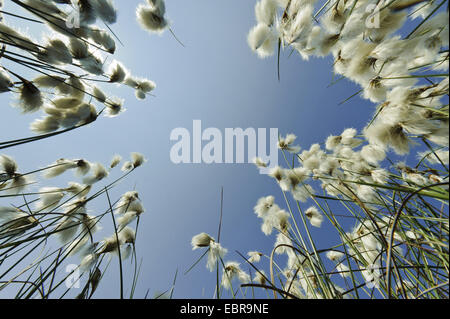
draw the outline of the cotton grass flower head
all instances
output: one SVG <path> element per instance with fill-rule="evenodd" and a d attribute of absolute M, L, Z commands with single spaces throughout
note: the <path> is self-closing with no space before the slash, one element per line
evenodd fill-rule
<path fill-rule="evenodd" d="M 117 13 L 112 0 L 98 0 L 96 1 L 90 1 L 90 3 L 95 11 L 96 16 L 108 24 L 112 24 L 116 22 L 117 18 Z"/>
<path fill-rule="evenodd" d="M 342 263 L 339 263 L 336 267 L 336 269 L 341 277 L 346 278 L 351 276 L 349 267 Z"/>
<path fill-rule="evenodd" d="M 306 185 L 299 186 L 294 188 L 291 192 L 294 199 L 303 203 L 307 201 L 311 196 L 315 194 L 315 192 L 313 188 L 308 184 L 304 184 Z"/>
<path fill-rule="evenodd" d="M 89 254 L 85 256 L 82 260 L 80 264 L 80 269 L 83 271 L 90 270 L 98 260 L 98 255 L 94 253 L 93 254 Z"/>
<path fill-rule="evenodd" d="M 81 224 L 79 215 L 72 211 L 67 214 L 60 220 L 57 226 L 54 231 L 56 232 L 62 244 L 70 243 L 77 233 L 79 229 Z"/>
<path fill-rule="evenodd" d="M 253 160 L 253 163 L 259 168 L 265 168 L 267 167 L 267 163 L 266 162 L 265 163 L 263 159 L 259 157 L 255 157 Z"/>
<path fill-rule="evenodd" d="M 374 264 L 371 264 L 360 272 L 365 280 L 368 287 L 373 288 L 371 287 L 379 288 L 380 284 L 380 280 L 382 279 L 382 275 L 381 270 L 380 270 L 378 265 Z"/>
<path fill-rule="evenodd" d="M 23 32 L 17 31 L 12 27 L 6 24 L 2 21 L 0 21 L 0 39 L 7 42 L 11 42 L 17 45 L 22 47 L 26 50 L 33 52 L 37 52 L 39 48 L 35 45 L 35 41 Z"/>
<path fill-rule="evenodd" d="M 91 185 L 107 177 L 109 173 L 108 172 L 104 166 L 100 163 L 93 163 L 92 166 L 91 171 L 91 175 L 84 178 L 83 179 L 83 183 L 87 185 Z"/>
<path fill-rule="evenodd" d="M 139 199 L 139 195 L 137 191 L 128 191 L 122 195 L 119 201 L 116 205 L 116 214 L 123 214 L 128 211 L 133 203 L 138 201 Z"/>
<path fill-rule="evenodd" d="M 253 279 L 253 282 L 261 285 L 265 285 L 267 281 L 267 277 L 264 271 L 265 270 L 259 270 L 261 271 L 257 271 Z"/>
<path fill-rule="evenodd" d="M 109 33 L 104 30 L 101 30 L 94 27 L 92 27 L 89 33 L 89 38 L 102 47 L 110 54 L 114 54 L 116 50 L 116 44 L 113 38 Z"/>
<path fill-rule="evenodd" d="M 5 229 L 10 230 L 19 229 L 22 227 L 35 224 L 38 222 L 34 217 L 29 215 L 23 211 L 15 207 L 9 207 L 11 206 L 4 207 L 0 206 L 0 221 L 2 222 L 0 230 L 0 235 Z"/>
<path fill-rule="evenodd" d="M 433 152 L 426 151 L 418 153 L 418 158 L 422 159 L 423 158 L 427 160 L 430 164 L 438 164 L 442 163 L 446 165 L 450 164 L 449 163 L 449 151 L 444 149 L 440 149 L 442 150 L 436 150 Z"/>
<path fill-rule="evenodd" d="M 133 208 L 134 207 L 130 207 L 128 210 L 117 219 L 117 223 L 119 231 L 123 229 L 129 224 L 141 215 L 144 211 L 143 209 L 136 210 L 132 210 Z M 134 206 L 132 203 L 130 206 Z"/>
<path fill-rule="evenodd" d="M 108 117 L 115 117 L 119 115 L 121 113 L 125 112 L 126 110 L 123 106 L 124 100 L 119 98 L 111 98 L 106 101 L 106 111 L 105 115 Z"/>
<path fill-rule="evenodd" d="M 5 92 L 9 92 L 13 86 L 14 85 L 12 80 L 10 77 L 4 70 L 0 69 L 0 93 Z"/>
<path fill-rule="evenodd" d="M 269 176 L 273 178 L 279 182 L 284 178 L 284 170 L 280 166 L 276 166 L 270 170 Z"/>
<path fill-rule="evenodd" d="M 362 147 L 361 151 L 361 155 L 364 160 L 371 164 L 376 165 L 380 162 L 384 160 L 386 156 L 386 153 L 384 148 L 378 145 L 374 144 L 369 144 Z"/>
<path fill-rule="evenodd" d="M 99 222 L 99 218 L 90 215 L 86 213 L 82 215 L 82 225 L 81 225 L 85 234 L 85 237 L 90 239 L 93 234 L 98 231 L 102 229 L 102 228 Z"/>
<path fill-rule="evenodd" d="M 118 249 L 120 248 L 120 241 L 118 241 L 118 236 L 114 234 L 104 239 L 101 243 L 98 254 L 118 253 Z"/>
<path fill-rule="evenodd" d="M 327 258 L 332 261 L 337 261 L 343 257 L 344 257 L 344 253 L 337 251 L 331 250 L 326 253 Z"/>
<path fill-rule="evenodd" d="M 131 161 L 128 161 L 124 162 L 124 163 L 121 168 L 121 171 L 126 172 L 132 170 L 134 167 L 132 162 Z"/>
<path fill-rule="evenodd" d="M 168 26 L 168 22 L 165 17 L 165 4 L 163 0 L 147 0 L 147 5 L 141 4 L 137 7 L 136 12 L 137 19 L 142 28 L 152 33 L 160 33 L 164 31 Z"/>
<path fill-rule="evenodd" d="M 382 184 L 386 184 L 387 181 L 389 177 L 389 173 L 384 169 L 376 169 L 371 171 L 371 176 L 373 180 L 377 183 Z"/>
<path fill-rule="evenodd" d="M 224 260 L 223 259 L 228 251 L 227 249 L 223 247 L 218 243 L 214 241 L 211 241 L 209 248 L 207 260 L 207 267 L 212 273 L 220 260 Z"/>
<path fill-rule="evenodd" d="M 117 154 L 115 155 L 114 155 L 110 163 L 110 167 L 111 169 L 117 167 L 115 166 L 119 165 L 122 159 L 123 158 L 119 155 Z"/>
<path fill-rule="evenodd" d="M 107 99 L 107 97 L 106 95 L 101 89 L 96 86 L 94 86 L 92 90 L 92 94 L 97 101 L 101 103 L 105 103 Z"/>
<path fill-rule="evenodd" d="M 287 152 L 294 153 L 298 153 L 300 150 L 300 146 L 294 145 L 292 145 L 295 141 L 297 137 L 293 134 L 289 134 L 284 138 L 280 138 L 278 144 L 279 149 L 289 151 Z"/>
<path fill-rule="evenodd" d="M 113 61 L 113 62 L 110 66 L 109 73 L 108 71 L 110 82 L 117 83 L 125 82 L 124 81 L 128 75 L 128 71 L 126 69 L 121 63 L 117 61 Z"/>
<path fill-rule="evenodd" d="M 7 194 L 14 195 L 21 193 L 26 187 L 34 182 L 32 178 L 29 174 L 21 174 L 17 172 L 18 168 L 17 164 L 13 158 L 6 155 L 0 155 L 0 190 L 6 191 Z"/>
<path fill-rule="evenodd" d="M 255 6 L 255 14 L 257 22 L 269 26 L 273 24 L 274 22 L 277 9 L 278 6 L 276 0 L 262 0 L 258 2 L 257 2 Z"/>
<path fill-rule="evenodd" d="M 270 195 L 270 196 L 260 198 L 254 208 L 255 215 L 256 214 L 259 218 L 263 218 L 268 215 L 270 210 L 274 209 L 277 210 L 278 208 L 274 202 L 275 198 L 274 197 Z"/>
<path fill-rule="evenodd" d="M 30 113 L 38 111 L 44 104 L 43 96 L 42 96 L 41 92 L 32 82 L 24 80 L 22 85 L 19 89 L 19 93 L 18 100 L 15 105 L 20 108 L 23 113 Z"/>
<path fill-rule="evenodd" d="M 68 45 L 65 40 L 57 37 L 53 38 L 50 38 L 46 40 L 45 48 L 38 53 L 38 59 L 39 59 L 48 63 L 59 65 L 69 64 L 72 63 L 73 59 L 72 55 L 69 49 Z"/>
<path fill-rule="evenodd" d="M 132 170 L 143 165 L 147 160 L 142 153 L 134 152 L 130 154 L 131 160 L 124 163 L 121 169 L 124 172 Z"/>
<path fill-rule="evenodd" d="M 54 163 L 49 166 L 49 168 L 44 171 L 43 176 L 47 178 L 53 178 L 58 176 L 64 173 L 68 170 L 77 168 L 77 162 L 73 160 L 63 159 L 59 159 Z"/>
<path fill-rule="evenodd" d="M 225 266 L 224 271 L 222 277 L 221 285 L 226 289 L 230 290 L 232 287 L 232 282 L 235 278 L 237 279 L 242 283 L 249 283 L 251 280 L 250 276 L 240 268 L 240 264 L 236 262 L 230 261 L 225 263 Z"/>
<path fill-rule="evenodd" d="M 248 262 L 253 263 L 258 263 L 263 255 L 261 252 L 255 251 L 251 251 L 247 253 L 248 257 L 249 255 Z"/>
<path fill-rule="evenodd" d="M 305 215 L 309 220 L 312 226 L 317 227 L 321 227 L 321 225 L 323 221 L 323 216 L 318 210 L 316 207 L 312 206 L 305 211 Z"/>
<path fill-rule="evenodd" d="M 275 42 L 276 39 L 272 29 L 265 24 L 261 23 L 250 30 L 247 39 L 249 45 L 251 49 L 257 53 L 259 57 L 264 58 L 273 55 Z"/>
<path fill-rule="evenodd" d="M 192 249 L 195 250 L 201 248 L 209 247 L 212 240 L 213 242 L 215 241 L 213 237 L 212 237 L 206 233 L 201 233 L 199 234 L 194 236 L 191 241 Z"/>
<path fill-rule="evenodd" d="M 78 254 L 80 255 L 84 255 L 84 251 L 86 247 L 89 240 L 89 236 L 88 235 L 86 236 L 82 236 L 81 238 L 78 236 L 71 241 L 67 247 L 66 251 L 66 255 L 69 256 L 74 256 Z"/>
<path fill-rule="evenodd" d="M 220 244 L 215 241 L 215 239 L 208 234 L 203 232 L 194 236 L 191 241 L 191 245 L 193 250 L 204 248 L 208 248 L 207 264 L 206 265 L 211 272 L 214 271 L 219 261 L 223 259 L 227 252 L 227 249 L 222 247 Z"/>
<path fill-rule="evenodd" d="M 59 203 L 65 195 L 64 191 L 62 189 L 55 187 L 44 187 L 39 190 L 40 195 L 40 199 L 39 200 L 36 204 L 36 209 L 39 211 L 46 210 L 50 210 L 58 205 Z"/>
<path fill-rule="evenodd" d="M 136 168 L 140 166 L 145 162 L 146 162 L 146 159 L 145 159 L 143 154 L 137 152 L 133 152 L 132 154 L 131 152 L 131 158 L 133 166 L 133 168 Z"/>
<path fill-rule="evenodd" d="M 290 247 L 293 247 L 293 243 L 291 239 L 283 232 L 279 232 L 276 237 L 276 240 L 274 244 L 274 250 L 276 247 L 275 253 L 278 254 L 288 254 L 288 256 L 290 256 L 295 255 Z"/>
<path fill-rule="evenodd" d="M 104 69 L 103 71 L 104 64 L 102 60 L 102 57 L 97 53 L 93 53 L 89 52 L 89 54 L 87 57 L 79 59 L 80 65 L 83 70 L 93 75 L 95 75 L 100 76 L 104 74 Z"/>
<path fill-rule="evenodd" d="M 48 116 L 43 118 L 34 120 L 30 125 L 30 128 L 33 132 L 42 134 L 45 133 L 49 133 L 58 130 L 60 127 L 59 119 L 56 118 L 52 116 Z"/>
<path fill-rule="evenodd" d="M 121 244 L 134 244 L 136 239 L 136 234 L 135 230 L 129 227 L 125 227 L 119 231 L 119 240 Z"/>
<path fill-rule="evenodd" d="M 156 85 L 153 81 L 146 79 L 141 79 L 134 77 L 130 76 L 126 78 L 124 83 L 129 86 L 135 89 L 135 92 L 136 98 L 142 100 L 146 98 L 147 94 L 151 93 L 156 87 Z"/>
<path fill-rule="evenodd" d="M 7 189 L 7 193 L 9 194 L 16 195 L 22 193 L 25 189 L 28 186 L 34 183 L 34 181 L 31 176 L 27 175 L 15 174 L 15 176 L 11 179 L 11 183 L 9 185 Z"/>
<path fill-rule="evenodd" d="M 332 136 L 332 135 L 328 137 L 326 141 L 326 149 L 329 150 L 333 150 L 337 148 L 339 146 L 342 139 L 342 137 L 340 136 Z"/>
<path fill-rule="evenodd" d="M 69 182 L 67 187 L 63 190 L 81 198 L 86 196 L 90 191 L 92 187 L 91 185 L 85 185 L 74 182 Z"/>
<path fill-rule="evenodd" d="M 268 216 L 263 217 L 263 222 L 261 226 L 262 232 L 267 236 L 272 234 L 274 228 L 279 231 L 284 232 L 289 228 L 289 224 L 288 219 L 289 221 L 290 215 L 284 210 L 277 207 L 273 210 L 267 215 Z"/>
<path fill-rule="evenodd" d="M 0 167 L 3 172 L 4 172 L 9 176 L 14 176 L 14 175 L 18 169 L 18 166 L 15 160 L 11 157 L 3 154 L 4 155 L 0 155 Z"/>

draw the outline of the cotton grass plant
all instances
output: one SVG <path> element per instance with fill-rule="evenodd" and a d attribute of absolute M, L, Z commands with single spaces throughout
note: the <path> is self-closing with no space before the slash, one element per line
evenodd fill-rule
<path fill-rule="evenodd" d="M 217 279 L 215 297 L 255 297 L 255 288 L 265 291 L 268 297 L 300 299 L 343 298 L 449 298 L 448 201 L 449 144 L 448 79 L 448 1 L 394 0 L 387 1 L 373 0 L 330 0 L 320 3 L 313 0 L 259 0 L 255 7 L 257 24 L 248 33 L 248 45 L 261 59 L 277 54 L 279 63 L 281 50 L 297 53 L 304 59 L 333 56 L 334 83 L 347 80 L 357 83 L 362 88 L 350 98 L 358 95 L 373 102 L 375 108 L 373 117 L 361 132 L 350 127 L 302 151 L 293 133 L 279 139 L 279 148 L 285 160 L 285 166 L 272 168 L 270 176 L 280 187 L 280 194 L 264 196 L 257 201 L 254 211 L 264 234 L 274 238 L 274 248 L 267 252 L 252 251 L 245 255 L 237 251 L 238 262 L 226 260 L 226 251 L 211 236 L 203 234 L 193 237 L 193 249 L 204 249 L 208 259 L 208 269 L 215 272 Z M 313 228 L 323 228 L 326 223 L 333 229 L 333 234 L 327 233 L 326 239 L 313 237 Z M 254 159 L 259 168 L 268 166 L 260 159 Z M 410 153 L 417 155 L 405 163 L 403 159 Z"/>
<path fill-rule="evenodd" d="M 141 153 L 132 153 L 128 161 L 123 162 L 121 155 L 115 155 L 109 163 L 97 163 L 84 159 L 58 159 L 50 165 L 27 172 L 20 169 L 20 160 L 0 153 L 0 290 L 15 298 L 60 298 L 68 296 L 84 299 L 93 296 L 110 264 L 118 259 L 120 298 L 133 297 L 140 271 L 135 246 L 140 217 L 145 211 L 137 191 L 128 191 L 118 198 L 112 198 L 113 188 L 147 161 Z M 75 130 L 104 118 L 118 116 L 125 110 L 123 98 L 111 96 L 105 89 L 118 85 L 134 90 L 137 99 L 142 100 L 151 95 L 156 86 L 153 81 L 135 76 L 120 62 L 113 58 L 119 40 L 111 27 L 117 20 L 117 11 L 112 0 L 54 1 L 30 0 L 9 0 L 3 5 L 0 1 L 0 93 L 10 95 L 12 100 L 11 105 L 23 114 L 37 114 L 29 128 L 37 135 L 0 142 L 0 151 Z M 169 24 L 164 18 L 165 10 L 164 2 L 148 0 L 136 12 L 139 23 L 148 30 L 162 32 Z M 37 39 L 23 31 L 25 28 L 42 31 L 42 36 Z M 131 275 L 126 276 L 124 260 L 132 259 Z M 72 289 L 80 280 L 83 285 L 74 297 Z M 75 267 L 68 271 L 65 266 L 75 263 Z M 108 225 L 110 229 L 102 229 L 102 225 Z M 126 283 L 125 278 L 131 278 L 131 283 Z M 101 203 L 105 208 L 99 210 Z"/>

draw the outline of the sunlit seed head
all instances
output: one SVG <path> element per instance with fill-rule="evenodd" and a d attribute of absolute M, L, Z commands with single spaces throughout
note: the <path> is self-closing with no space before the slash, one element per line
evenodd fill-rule
<path fill-rule="evenodd" d="M 272 196 L 266 196 L 268 197 L 263 197 L 259 199 L 255 207 L 254 206 L 254 211 L 259 218 L 264 218 L 274 206 L 274 197 Z"/>
<path fill-rule="evenodd" d="M 120 247 L 120 242 L 119 242 L 116 234 L 114 234 L 109 237 L 105 238 L 102 242 L 102 244 L 99 250 L 99 254 L 104 254 L 109 253 L 118 252 L 118 248 Z"/>
<path fill-rule="evenodd" d="M 82 260 L 80 264 L 80 268 L 83 270 L 88 270 L 92 268 L 98 259 L 98 255 L 94 253 L 93 254 L 89 254 L 85 256 Z"/>
<path fill-rule="evenodd" d="M 53 178 L 58 176 L 64 173 L 68 170 L 72 169 L 77 168 L 77 162 L 72 160 L 64 159 L 58 159 L 57 161 L 52 164 L 46 169 L 44 171 L 43 176 L 47 178 Z"/>
<path fill-rule="evenodd" d="M 194 236 L 191 241 L 191 245 L 193 250 L 206 247 L 209 247 L 211 243 L 215 241 L 213 237 L 212 237 L 206 233 L 201 233 L 199 234 Z"/>
<path fill-rule="evenodd" d="M 91 175 L 84 178 L 83 180 L 83 184 L 90 185 L 91 185 L 107 177 L 109 173 L 103 165 L 99 163 L 96 163 L 91 165 Z"/>
<path fill-rule="evenodd" d="M 84 185 L 74 182 L 69 182 L 67 188 L 64 190 L 70 193 L 79 197 L 83 197 L 87 195 L 91 189 L 93 187 L 90 185 Z"/>
<path fill-rule="evenodd" d="M 106 103 L 107 108 L 106 109 L 106 116 L 110 117 L 114 117 L 118 115 L 126 110 L 123 106 L 124 100 L 116 98 L 112 98 L 107 100 Z"/>
<path fill-rule="evenodd" d="M 266 163 L 259 157 L 255 157 L 253 160 L 253 162 L 256 166 L 260 168 L 264 168 L 267 167 L 267 163 Z"/>
<path fill-rule="evenodd" d="M 114 62 L 110 65 L 109 74 L 110 82 L 116 83 L 120 83 L 124 81 L 128 74 L 128 72 L 125 68 L 121 63 L 117 61 L 112 61 Z"/>
<path fill-rule="evenodd" d="M 86 175 L 89 171 L 91 167 L 91 165 L 88 161 L 81 159 L 75 162 L 77 166 L 76 171 L 75 170 L 76 175 L 81 176 Z"/>
<path fill-rule="evenodd" d="M 12 80 L 8 74 L 4 70 L 0 69 L 0 93 L 4 92 L 8 92 L 13 86 L 14 85 Z"/>
<path fill-rule="evenodd" d="M 134 168 L 133 163 L 130 161 L 126 161 L 128 162 L 125 162 L 122 166 L 121 170 L 124 172 L 129 171 Z"/>
<path fill-rule="evenodd" d="M 152 33 L 160 33 L 168 27 L 168 22 L 164 16 L 164 10 L 161 9 L 164 7 L 155 5 L 153 6 L 147 6 L 142 4 L 137 7 L 136 12 L 137 20 L 143 29 L 148 31 Z M 163 3 L 160 0 L 159 3 Z"/>
<path fill-rule="evenodd" d="M 39 200 L 36 204 L 36 209 L 40 211 L 41 210 L 47 209 L 48 210 L 53 208 L 56 207 L 65 195 L 64 190 L 56 187 L 44 187 L 40 189 L 39 190 L 40 196 Z"/>
<path fill-rule="evenodd" d="M 119 233 L 119 239 L 122 244 L 134 244 L 136 238 L 136 234 L 135 230 L 129 227 L 124 227 Z"/>
<path fill-rule="evenodd" d="M 332 250 L 331 250 L 326 253 L 327 258 L 331 260 L 332 261 L 337 261 L 343 257 L 344 257 L 344 253 L 338 251 Z"/>
<path fill-rule="evenodd" d="M 29 113 L 38 111 L 42 107 L 44 103 L 43 101 L 43 97 L 40 90 L 31 82 L 25 80 L 22 85 L 19 89 L 19 100 L 16 105 L 21 109 L 23 113 Z"/>
<path fill-rule="evenodd" d="M 251 263 L 258 263 L 263 255 L 261 252 L 255 251 L 251 251 L 246 254 L 249 256 L 248 261 Z"/>
<path fill-rule="evenodd" d="M 122 215 L 117 219 L 118 229 L 120 230 L 122 229 L 133 221 L 137 218 L 138 214 L 137 212 L 131 210 L 127 210 L 127 212 Z"/>
<path fill-rule="evenodd" d="M 309 220 L 312 226 L 317 227 L 321 227 L 321 225 L 323 221 L 323 216 L 318 210 L 316 207 L 312 206 L 305 211 L 305 215 Z"/>
<path fill-rule="evenodd" d="M 224 248 L 218 243 L 212 240 L 211 239 L 208 252 L 207 263 L 207 268 L 212 272 L 215 270 L 219 262 L 222 262 L 219 260 L 223 260 L 224 257 L 227 253 L 228 252 L 226 248 Z"/>
<path fill-rule="evenodd" d="M 74 37 L 71 37 L 69 46 L 70 52 L 73 58 L 76 59 L 80 60 L 88 58 L 90 55 L 88 47 L 88 45 L 86 42 Z"/>
<path fill-rule="evenodd" d="M 279 182 L 283 179 L 284 175 L 284 171 L 283 170 L 280 166 L 277 166 L 272 169 L 271 170 L 269 176 L 273 177 L 274 178 Z"/>
<path fill-rule="evenodd" d="M 95 1 L 91 1 L 92 8 L 95 10 L 95 14 L 102 20 L 106 23 L 109 24 L 114 24 L 117 20 L 117 12 L 114 6 L 114 4 L 112 0 L 97 0 Z"/>
<path fill-rule="evenodd" d="M 256 271 L 255 277 L 254 275 L 253 282 L 254 282 L 261 285 L 265 285 L 267 281 L 267 277 L 264 271 L 265 270 L 261 270 L 257 272 Z"/>
<path fill-rule="evenodd" d="M 233 279 L 237 278 L 241 279 L 240 277 L 243 275 L 242 279 L 248 279 L 250 278 L 245 278 L 245 274 L 241 269 L 239 263 L 231 261 L 229 261 L 225 263 L 224 271 L 222 275 L 222 279 L 221 283 L 224 288 L 229 290 L 232 286 L 232 283 Z"/>
<path fill-rule="evenodd" d="M 119 155 L 114 155 L 110 163 L 110 168 L 113 168 L 120 164 L 120 163 L 122 159 L 123 158 Z"/>
<path fill-rule="evenodd" d="M 146 160 L 143 154 L 135 152 L 134 152 L 130 154 L 132 155 L 131 156 L 133 167 L 136 168 L 142 165 Z"/>
<path fill-rule="evenodd" d="M 0 155 L 0 167 L 7 175 L 12 176 L 15 174 L 18 168 L 18 166 L 14 159 L 12 157 L 5 155 Z"/>
<path fill-rule="evenodd" d="M 92 91 L 92 95 L 94 96 L 97 101 L 102 103 L 106 102 L 107 98 L 106 94 L 101 90 L 97 87 L 95 86 Z"/>

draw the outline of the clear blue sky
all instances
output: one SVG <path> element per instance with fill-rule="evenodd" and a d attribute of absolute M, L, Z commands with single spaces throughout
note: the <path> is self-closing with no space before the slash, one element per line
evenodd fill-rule
<path fill-rule="evenodd" d="M 126 64 L 133 74 L 150 78 L 157 83 L 156 96 L 141 102 L 137 101 L 131 91 L 115 88 L 110 92 L 125 98 L 127 111 L 115 119 L 102 118 L 93 125 L 74 132 L 35 143 L 10 149 L 5 152 L 17 159 L 23 171 L 43 166 L 61 157 L 73 158 L 84 157 L 92 161 L 108 162 L 113 154 L 118 153 L 126 157 L 133 151 L 143 152 L 148 159 L 147 163 L 114 192 L 115 197 L 136 185 L 147 211 L 142 219 L 137 245 L 139 256 L 143 258 L 142 271 L 135 297 L 143 297 L 148 288 L 151 294 L 169 288 L 177 267 L 180 271 L 174 297 L 212 297 L 216 277 L 207 271 L 204 261 L 185 277 L 182 273 L 200 256 L 200 252 L 191 250 L 190 241 L 193 235 L 204 231 L 216 237 L 219 214 L 220 188 L 224 186 L 224 216 L 221 243 L 230 250 L 227 259 L 243 262 L 234 251 L 260 250 L 269 254 L 274 242 L 274 237 L 265 237 L 260 230 L 260 222 L 253 213 L 253 207 L 260 196 L 274 195 L 279 205 L 284 207 L 281 191 L 270 178 L 259 174 L 255 166 L 247 164 L 225 165 L 188 164 L 174 165 L 168 156 L 173 143 L 169 139 L 172 129 L 179 127 L 191 128 L 193 119 L 200 119 L 204 127 L 231 128 L 278 128 L 280 134 L 295 133 L 302 148 L 309 148 L 310 144 L 324 141 L 329 134 L 340 134 L 344 128 L 351 127 L 362 129 L 373 110 L 373 106 L 357 97 L 342 106 L 337 104 L 359 90 L 354 85 L 344 81 L 327 88 L 332 79 L 331 59 L 314 59 L 303 63 L 299 56 L 286 51 L 281 58 L 281 82 L 276 79 L 276 58 L 261 60 L 248 48 L 246 41 L 247 32 L 254 24 L 254 1 L 233 0 L 229 1 L 186 0 L 182 1 L 167 1 L 167 11 L 175 33 L 187 46 L 181 47 L 168 32 L 161 36 L 148 34 L 139 28 L 135 19 L 134 7 L 141 1 L 116 1 L 119 12 L 119 21 L 113 28 L 124 43 L 124 47 L 118 47 L 116 58 Z M 33 116 L 22 116 L 9 105 L 10 95 L 2 93 L 0 100 L 2 125 L 0 129 L 1 140 L 29 136 L 28 124 Z M 112 275 L 118 275 L 114 261 L 102 285 L 100 297 L 118 297 L 118 282 Z M 331 244 L 329 229 L 325 222 L 323 227 L 312 232 L 321 243 Z"/>

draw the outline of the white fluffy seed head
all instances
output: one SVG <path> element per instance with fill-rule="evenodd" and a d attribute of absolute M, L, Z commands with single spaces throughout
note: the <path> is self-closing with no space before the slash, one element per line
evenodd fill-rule
<path fill-rule="evenodd" d="M 214 242 L 214 238 L 212 237 L 208 234 L 204 232 L 194 236 L 191 241 L 191 245 L 193 250 L 210 246 L 211 242 Z"/>
<path fill-rule="evenodd" d="M 152 33 L 160 33 L 164 31 L 168 26 L 168 21 L 164 18 L 163 11 L 161 11 L 161 7 L 151 6 L 147 6 L 142 4 L 137 7 L 136 13 L 137 19 L 142 28 Z"/>
<path fill-rule="evenodd" d="M 274 35 L 270 27 L 265 24 L 261 23 L 250 30 L 247 39 L 249 45 L 251 49 L 257 53 L 259 57 L 264 58 L 272 55 L 274 51 L 275 39 Z"/>
<path fill-rule="evenodd" d="M 308 218 L 312 226 L 317 227 L 321 227 L 321 225 L 323 221 L 323 216 L 318 210 L 316 207 L 312 206 L 313 207 L 308 208 L 305 212 L 306 217 Z"/>

